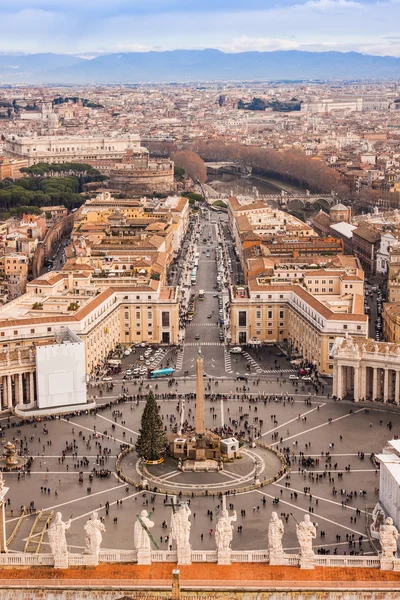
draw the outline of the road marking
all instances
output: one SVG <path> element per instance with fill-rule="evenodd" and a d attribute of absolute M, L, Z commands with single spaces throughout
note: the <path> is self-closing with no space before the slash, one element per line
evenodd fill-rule
<path fill-rule="evenodd" d="M 286 489 L 289 493 L 292 492 L 296 492 L 306 498 L 309 497 L 310 494 L 304 494 L 304 491 L 301 491 L 292 487 L 288 488 L 282 485 L 277 483 L 273 483 L 272 485 L 280 488 Z M 337 506 L 342 507 L 342 504 L 336 501 L 335 501 L 315 495 L 316 494 L 311 494 L 312 495 L 312 499 L 316 499 L 324 501 L 333 504 Z M 346 505 L 346 509 L 348 508 L 354 511 L 357 511 L 357 507 L 349 506 L 351 505 Z M 359 509 L 362 513 L 366 514 L 366 511 Z"/>
<path fill-rule="evenodd" d="M 232 373 L 233 371 L 232 372 L 231 356 L 229 352 L 228 353 L 225 347 L 224 349 L 224 353 L 225 371 L 228 373 Z"/>
<path fill-rule="evenodd" d="M 122 425 L 107 418 L 101 415 L 97 414 L 97 418 L 100 418 L 113 424 L 114 425 L 119 427 L 127 431 L 136 435 L 139 435 L 139 433 Z"/>
<path fill-rule="evenodd" d="M 106 509 L 105 504 L 104 506 L 98 507 L 92 510 L 73 518 L 71 518 L 71 522 L 73 522 L 93 514 L 93 512 L 99 512 Z M 141 491 L 132 494 L 123 498 L 123 502 L 142 493 Z M 109 503 L 109 507 L 116 505 L 118 501 L 114 501 Z M 42 534 L 41 533 L 41 532 L 37 533 L 30 537 L 32 538 Z M 25 538 L 21 541 L 25 541 L 29 538 Z M 44 542 L 44 544 L 49 545 L 48 542 Z"/>
<path fill-rule="evenodd" d="M 175 370 L 176 372 L 181 370 L 182 368 L 183 363 L 184 347 L 178 352 L 175 368 Z"/>
<path fill-rule="evenodd" d="M 365 539 L 365 532 L 361 532 L 345 525 L 341 523 L 338 523 L 328 518 L 315 513 L 308 513 L 311 519 L 318 518 L 335 525 L 335 526 L 340 527 L 355 534 L 363 536 Z M 305 509 L 289 502 L 283 500 L 279 498 L 279 504 L 284 504 L 293 508 L 300 511 L 307 512 Z M 261 494 L 272 499 L 275 497 L 263 491 L 259 490 L 255 490 L 256 492 Z"/>
<path fill-rule="evenodd" d="M 223 428 L 225 423 L 224 420 L 224 408 L 223 399 L 222 397 L 220 401 L 221 417 L 221 425 Z"/>
<path fill-rule="evenodd" d="M 88 493 L 84 496 L 62 503 L 48 507 L 46 507 L 46 510 L 53 510 L 61 507 L 88 499 L 102 494 L 109 493 L 122 488 L 126 487 L 126 483 L 119 485 L 112 488 L 108 488 L 104 490 L 93 493 Z M 19 519 L 19 515 L 18 517 L 7 520 L 6 522 L 12 522 Z"/>
<path fill-rule="evenodd" d="M 364 409 L 363 408 L 358 410 L 351 413 L 346 414 L 325 423 L 316 426 L 307 430 L 283 439 L 282 443 L 291 439 L 296 438 L 300 436 L 320 428 L 331 424 L 358 413 L 363 411 Z M 270 445 L 276 445 L 280 443 L 282 442 L 276 442 L 275 442 Z"/>
<path fill-rule="evenodd" d="M 93 436 L 103 436 L 112 441 L 118 441 L 119 443 L 126 444 L 126 440 L 121 440 L 117 438 L 107 435 L 105 435 L 101 433 L 96 430 L 88 428 L 73 421 L 62 418 L 59 420 L 61 420 L 67 423 L 81 428 L 91 432 Z"/>
<path fill-rule="evenodd" d="M 351 469 L 350 472 L 364 473 L 365 472 L 375 472 L 378 470 L 374 469 Z M 305 469 L 306 473 L 323 473 L 327 471 L 325 470 L 321 470 Z M 343 472 L 343 469 L 327 469 L 332 473 L 339 473 Z M 303 472 L 302 470 L 299 470 L 295 471 L 290 471 L 291 474 L 302 474 Z"/>
<path fill-rule="evenodd" d="M 168 479 L 176 476 L 177 475 L 181 474 L 182 472 L 178 470 L 176 470 L 172 472 L 165 475 L 162 475 L 158 477 L 158 479 L 164 481 Z"/>
<path fill-rule="evenodd" d="M 291 423 L 295 422 L 296 421 L 301 421 L 301 418 L 327 405 L 323 403 L 316 407 L 300 415 L 300 420 L 297 415 L 296 417 L 288 421 L 277 426 L 262 434 L 261 437 L 262 437 L 271 433 L 282 427 L 284 427 Z"/>

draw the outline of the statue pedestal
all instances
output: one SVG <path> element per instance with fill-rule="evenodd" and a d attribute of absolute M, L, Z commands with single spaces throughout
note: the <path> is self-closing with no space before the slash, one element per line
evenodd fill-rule
<path fill-rule="evenodd" d="M 314 569 L 315 565 L 315 559 L 314 555 L 308 555 L 306 556 L 300 556 L 300 569 Z"/>
<path fill-rule="evenodd" d="M 286 565 L 288 562 L 287 558 L 284 552 L 274 552 L 270 550 L 269 557 L 269 564 L 272 565 Z"/>
<path fill-rule="evenodd" d="M 222 565 L 230 565 L 231 563 L 231 549 L 227 549 L 229 550 L 225 550 L 217 551 L 217 564 Z"/>
<path fill-rule="evenodd" d="M 140 565 L 147 565 L 151 564 L 151 550 L 140 550 L 140 548 L 137 552 L 137 564 Z"/>
<path fill-rule="evenodd" d="M 10 488 L 3 487 L 0 491 L 0 552 L 3 553 L 8 551 L 7 548 L 6 526 L 5 511 L 5 507 L 6 501 L 5 497 L 9 489 Z"/>
<path fill-rule="evenodd" d="M 188 545 L 186 547 L 182 548 L 177 547 L 177 559 L 178 557 L 177 564 L 180 565 L 188 565 L 192 564 L 191 557 L 191 547 L 192 546 Z"/>
<path fill-rule="evenodd" d="M 394 570 L 394 562 L 395 564 L 394 558 L 387 557 L 383 557 L 381 554 L 380 561 L 380 568 L 381 570 L 390 571 Z"/>
<path fill-rule="evenodd" d="M 68 553 L 64 553 L 62 554 L 54 555 L 54 568 L 59 569 L 67 569 L 69 566 L 69 557 Z"/>
<path fill-rule="evenodd" d="M 98 566 L 99 562 L 99 556 L 98 554 L 94 554 L 84 553 L 85 557 L 85 565 L 88 566 Z"/>

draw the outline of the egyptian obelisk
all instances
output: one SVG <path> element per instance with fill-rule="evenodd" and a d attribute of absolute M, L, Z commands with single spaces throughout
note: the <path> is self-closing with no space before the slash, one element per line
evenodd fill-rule
<path fill-rule="evenodd" d="M 204 370 L 203 359 L 200 347 L 199 347 L 197 360 L 196 365 L 196 404 L 195 425 L 195 429 L 197 436 L 204 436 L 205 432 L 204 413 L 204 389 L 203 368 Z"/>

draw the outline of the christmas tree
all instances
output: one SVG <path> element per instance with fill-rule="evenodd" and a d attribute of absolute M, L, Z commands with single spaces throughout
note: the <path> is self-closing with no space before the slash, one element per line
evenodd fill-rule
<path fill-rule="evenodd" d="M 159 409 L 152 390 L 148 395 L 145 407 L 142 416 L 138 439 L 136 443 L 136 451 L 140 457 L 148 461 L 158 460 L 164 455 L 167 444 L 163 423 L 159 413 Z"/>

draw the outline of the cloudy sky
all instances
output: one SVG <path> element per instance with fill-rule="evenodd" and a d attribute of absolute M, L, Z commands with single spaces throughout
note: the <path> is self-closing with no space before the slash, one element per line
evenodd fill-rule
<path fill-rule="evenodd" d="M 400 0 L 196 0 L 0 0 L 0 51 L 22 52 L 61 52 L 82 54 L 109 52 L 160 50 L 182 48 L 217 48 L 229 52 L 285 49 L 357 51 L 372 54 L 400 56 Z"/>

